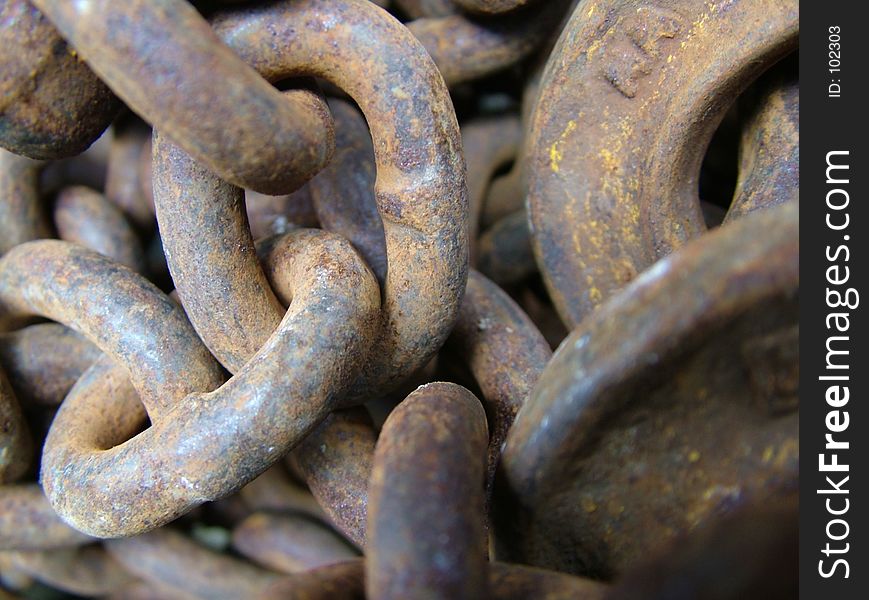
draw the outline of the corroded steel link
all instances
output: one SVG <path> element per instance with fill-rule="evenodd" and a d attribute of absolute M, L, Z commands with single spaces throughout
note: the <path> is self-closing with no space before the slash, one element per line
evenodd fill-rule
<path fill-rule="evenodd" d="M 77 155 L 91 145 L 110 124 L 121 105 L 112 93 L 66 44 L 48 20 L 28 0 L 5 0 L 0 7 L 0 81 L 0 146 L 18 154 L 37 159 L 54 159 Z"/>
<path fill-rule="evenodd" d="M 434 18 L 421 18 L 407 24 L 408 28 L 427 50 L 438 67 L 446 83 L 450 86 L 480 78 L 511 66 L 526 58 L 542 45 L 558 24 L 568 0 L 551 0 L 539 6 L 493 18 L 482 19 L 463 14 L 457 14 Z"/>
<path fill-rule="evenodd" d="M 33 0 L 93 69 L 132 109 L 183 147 L 187 152 L 229 181 L 265 193 L 289 193 L 300 186 L 328 162 L 333 148 L 331 120 L 324 102 L 314 93 L 282 95 L 217 39 L 205 19 L 185 0 L 133 0 L 121 3 L 105 0 L 72 3 L 65 0 Z M 215 80 L 220 82 L 220 94 L 213 93 Z"/>
<path fill-rule="evenodd" d="M 493 176 L 498 168 L 506 165 L 516 157 L 521 143 L 522 132 L 518 118 L 514 115 L 503 116 L 477 120 L 464 124 L 461 128 L 463 147 L 466 157 L 468 177 L 469 219 L 469 233 L 471 244 L 471 262 L 475 264 L 478 253 L 478 244 L 479 226 L 485 193 Z"/>
<path fill-rule="evenodd" d="M 33 459 L 34 449 L 30 432 L 21 410 L 18 400 L 8 380 L 4 370 L 0 367 L 0 484 L 11 482 L 21 477 L 29 468 Z"/>
<path fill-rule="evenodd" d="M 567 324 L 573 326 L 650 264 L 705 230 L 698 200 L 698 175 L 706 146 L 731 102 L 765 69 L 797 46 L 799 10 L 794 0 L 735 1 L 698 3 L 693 0 L 592 0 L 579 4 L 548 61 L 531 126 L 528 200 L 535 253 L 556 308 Z"/>
<path fill-rule="evenodd" d="M 283 515 L 258 512 L 241 521 L 232 531 L 232 545 L 237 552 L 264 567 L 280 573 L 297 573 L 331 564 L 340 563 L 353 558 L 359 555 L 346 541 L 326 525 L 297 515 Z"/>
<path fill-rule="evenodd" d="M 42 323 L 7 333 L 0 333 L 0 365 L 5 370 L 11 385 L 19 399 L 26 404 L 58 406 L 81 374 L 101 356 L 100 350 L 80 334 L 69 328 L 57 323 Z"/>
<path fill-rule="evenodd" d="M 368 486 L 377 436 L 372 420 L 363 407 L 334 412 L 297 447 L 291 456 L 312 492 L 328 515 L 335 527 L 361 548 L 365 546 Z"/>
<path fill-rule="evenodd" d="M 324 229 L 339 233 L 348 239 L 360 253 L 382 284 L 386 280 L 387 266 L 387 257 L 383 223 L 378 212 L 374 191 L 377 172 L 372 141 L 364 116 L 355 108 L 345 101 L 330 98 L 329 103 L 336 129 L 336 150 L 333 159 L 309 184 L 313 201 L 319 221 Z"/>
<path fill-rule="evenodd" d="M 91 545 L 83 547 L 41 551 L 6 552 L 14 566 L 41 582 L 66 592 L 86 596 L 102 596 L 116 591 L 128 585 L 133 581 L 133 577 L 99 545 Z"/>
<path fill-rule="evenodd" d="M 155 211 L 152 195 L 146 194 L 141 178 L 144 174 L 141 167 L 142 154 L 150 151 L 150 132 L 138 123 L 115 123 L 113 128 L 106 172 L 105 191 L 106 198 L 120 208 L 124 215 L 142 231 L 152 231 L 156 224 Z"/>
<path fill-rule="evenodd" d="M 530 0 L 453 0 L 457 5 L 470 12 L 484 14 L 498 14 L 518 9 L 528 4 Z"/>
<path fill-rule="evenodd" d="M 238 493 L 246 506 L 253 511 L 295 512 L 326 521 L 327 517 L 320 506 L 310 492 L 293 483 L 287 475 L 283 463 L 278 463 L 242 488 Z"/>
<path fill-rule="evenodd" d="M 417 19 L 427 17 L 441 17 L 456 14 L 458 9 L 452 0 L 394 0 L 394 4 L 399 8 L 403 14 L 412 19 Z"/>
<path fill-rule="evenodd" d="M 788 201 L 799 201 L 799 85 L 797 79 L 787 79 L 779 73 L 773 73 L 774 77 L 764 83 L 763 97 L 755 107 L 742 132 L 739 175 L 733 202 L 726 215 L 725 222 L 757 210 Z"/>
<path fill-rule="evenodd" d="M 377 443 L 370 482 L 366 574 L 366 590 L 369 597 L 382 599 L 417 597 L 473 598 L 487 597 L 486 537 L 484 501 L 485 456 L 488 439 L 485 412 L 475 396 L 457 384 L 433 383 L 421 387 L 407 397 L 387 418 Z"/>
<path fill-rule="evenodd" d="M 291 194 L 276 196 L 266 195 L 246 189 L 244 196 L 247 215 L 252 236 L 254 240 L 275 235 L 281 235 L 296 228 L 305 227 L 320 227 L 311 196 L 311 181 Z M 334 164 L 335 158 L 328 165 Z"/>
<path fill-rule="evenodd" d="M 292 296 L 292 303 L 278 329 L 237 375 L 212 393 L 193 393 L 169 406 L 148 406 L 151 427 L 118 447 L 120 434 L 105 440 L 114 422 L 132 410 L 111 399 L 109 390 L 120 384 L 107 381 L 107 373 L 96 373 L 99 362 L 77 383 L 58 412 L 44 447 L 42 482 L 57 511 L 79 528 L 103 537 L 131 535 L 160 526 L 207 500 L 224 497 L 258 476 L 288 451 L 330 412 L 356 374 L 360 358 L 376 332 L 379 301 L 375 278 L 346 241 L 321 231 L 294 231 L 273 243 L 266 259 L 275 281 Z M 192 380 L 191 366 L 175 366 L 178 373 Z M 132 335 L 128 340 L 130 347 L 139 339 Z"/>
<path fill-rule="evenodd" d="M 143 273 L 146 267 L 144 252 L 140 240 L 119 208 L 100 193 L 85 186 L 66 187 L 59 195 L 54 208 L 54 223 L 60 238 L 89 248 L 139 273 Z"/>
<path fill-rule="evenodd" d="M 67 242 L 52 240 L 41 240 L 18 245 L 0 259 L 0 325 L 33 316 L 42 316 L 62 323 L 80 332 L 107 354 L 126 367 L 142 401 L 152 414 L 167 411 L 189 393 L 214 389 L 223 382 L 223 374 L 188 322 L 183 310 L 143 277 L 95 252 Z"/>
<path fill-rule="evenodd" d="M 751 502 L 776 502 L 798 482 L 798 355 L 799 215 L 797 203 L 788 203 L 737 221 L 703 236 L 651 268 L 577 327 L 554 355 L 510 430 L 502 457 L 504 494 L 493 503 L 502 511 L 495 530 L 507 541 L 513 558 L 565 571 L 610 575 L 622 571 L 660 544 L 722 513 Z"/>
<path fill-rule="evenodd" d="M 0 485 L 0 550 L 44 550 L 77 546 L 88 543 L 92 538 L 72 528 L 61 520 L 50 505 L 41 488 L 37 484 Z"/>
<path fill-rule="evenodd" d="M 218 360 L 232 373 L 238 372 L 274 332 L 286 312 L 274 294 L 259 264 L 247 220 L 243 190 L 217 177 L 156 129 L 152 140 L 155 202 L 158 222 L 165 255 L 179 297 L 198 334 Z"/>
<path fill-rule="evenodd" d="M 740 600 L 746 598 L 763 598 L 783 600 L 799 597 L 799 572 L 794 566 L 799 562 L 799 516 L 798 503 L 794 497 L 771 506 L 752 506 L 698 528 L 681 537 L 628 573 L 615 584 L 606 600 L 633 600 L 639 598 L 660 600 L 677 597 L 706 598 L 715 597 L 724 600 Z"/>
<path fill-rule="evenodd" d="M 468 365 L 482 393 L 482 399 L 488 413 L 489 439 L 487 484 L 491 484 L 503 443 L 518 411 L 525 401 L 552 355 L 548 344 L 537 328 L 519 307 L 502 289 L 472 269 L 458 321 L 445 347 L 446 352 L 451 352 Z"/>
<path fill-rule="evenodd" d="M 608 590 L 608 586 L 598 582 L 561 573 L 519 565 L 496 562 L 489 564 L 489 597 L 499 600 L 601 600 Z M 362 558 L 279 579 L 269 586 L 259 598 L 263 600 L 361 600 L 365 599 L 364 586 L 364 573 L 365 565 Z"/>
<path fill-rule="evenodd" d="M 0 148 L 0 256 L 16 245 L 35 239 L 51 237 L 51 231 L 41 205 L 38 184 L 39 174 L 45 163 L 13 154 Z"/>
<path fill-rule="evenodd" d="M 234 600 L 254 597 L 263 591 L 278 575 L 235 558 L 214 552 L 198 544 L 182 534 L 168 528 L 164 528 L 127 539 L 107 541 L 105 545 L 108 551 L 126 570 L 158 588 L 172 593 L 173 597 Z"/>
<path fill-rule="evenodd" d="M 478 267 L 482 273 L 499 285 L 516 284 L 538 271 L 531 243 L 531 239 L 526 210 L 520 210 L 501 219 L 480 236 Z"/>
<path fill-rule="evenodd" d="M 494 562 L 490 564 L 490 592 L 493 599 L 504 600 L 603 600 L 609 588 L 606 584 L 589 579 L 572 576 L 564 573 L 536 568 L 523 565 Z"/>
<path fill-rule="evenodd" d="M 372 358 L 347 400 L 355 402 L 377 390 L 381 394 L 427 362 L 442 344 L 454 322 L 467 278 L 467 204 L 463 154 L 455 116 L 445 85 L 425 51 L 399 22 L 377 7 L 360 0 L 305 0 L 243 9 L 218 15 L 212 22 L 218 34 L 233 49 L 265 75 L 293 73 L 323 77 L 345 90 L 359 105 L 371 128 L 377 166 L 375 195 L 384 226 L 388 261 L 387 279 L 383 287 L 383 332 L 369 350 Z M 235 300 L 227 298 L 224 302 L 234 306 Z"/>

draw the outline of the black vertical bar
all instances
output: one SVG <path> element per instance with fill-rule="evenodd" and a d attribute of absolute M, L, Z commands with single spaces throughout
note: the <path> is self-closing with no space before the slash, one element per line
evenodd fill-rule
<path fill-rule="evenodd" d="M 861 19 L 863 3 L 846 0 L 807 0 L 800 3 L 801 17 L 800 48 L 801 314 L 800 451 L 801 455 L 800 580 L 802 598 L 866 598 L 869 580 L 869 532 L 867 528 L 866 484 L 869 437 L 866 382 L 869 377 L 869 359 L 865 341 L 869 334 L 861 302 L 869 300 L 866 284 L 867 252 L 861 238 L 868 232 L 866 113 L 869 108 L 863 82 L 869 57 L 865 20 Z"/>

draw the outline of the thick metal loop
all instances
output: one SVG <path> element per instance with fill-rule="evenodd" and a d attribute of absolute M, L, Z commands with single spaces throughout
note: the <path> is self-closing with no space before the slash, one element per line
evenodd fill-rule
<path fill-rule="evenodd" d="M 467 277 L 467 202 L 463 159 L 457 125 L 446 88 L 430 59 L 405 28 L 378 8 L 362 0 L 308 0 L 241 9 L 219 15 L 212 21 L 220 38 L 267 77 L 292 73 L 322 76 L 346 90 L 359 104 L 371 128 L 377 165 L 375 196 L 383 223 L 389 264 L 383 291 L 383 331 L 367 355 L 371 357 L 346 402 L 359 402 L 374 391 L 383 392 L 427 362 L 443 342 L 454 323 Z M 238 216 L 242 214 L 227 189 L 225 199 L 214 192 L 218 185 L 200 171 L 198 183 L 189 188 L 192 168 L 179 164 L 178 153 L 156 159 L 168 169 L 157 195 L 158 211 L 181 204 L 213 207 L 213 215 L 200 217 L 197 236 L 190 236 L 168 221 L 178 235 L 167 235 L 166 243 L 179 293 L 194 323 L 220 321 L 223 332 L 196 326 L 216 355 L 233 370 L 267 338 L 280 310 L 265 288 L 252 256 L 244 270 L 229 270 L 219 263 L 241 262 L 237 249 L 250 247 L 250 234 Z M 225 318 L 240 305 L 235 290 L 253 288 L 258 292 L 247 309 L 262 315 L 262 325 Z M 214 242 L 231 239 L 232 252 L 206 264 L 213 278 L 206 281 L 181 263 L 202 265 Z M 204 195 L 199 203 L 178 196 L 181 185 Z M 348 66 L 362 60 L 364 70 Z M 405 49 L 401 54 L 390 51 L 396 45 Z M 207 305 L 197 298 L 206 297 L 215 303 Z"/>
<path fill-rule="evenodd" d="M 799 212 L 793 202 L 745 218 L 707 234 L 657 264 L 593 314 L 565 340 L 549 364 L 510 429 L 502 458 L 503 478 L 495 504 L 501 511 L 496 529 L 507 542 L 512 557 L 550 568 L 606 576 L 618 573 L 662 542 L 716 515 L 747 502 L 772 500 L 795 488 L 798 478 L 797 321 L 799 273 Z"/>
<path fill-rule="evenodd" d="M 525 402 L 533 387 L 552 355 L 548 344 L 532 321 L 503 290 L 480 274 L 472 270 L 458 321 L 445 347 L 446 354 L 452 353 L 469 367 L 482 394 L 482 401 L 488 413 L 489 435 L 487 482 L 487 493 L 493 479 L 504 441 L 518 411 Z"/>
<path fill-rule="evenodd" d="M 488 438 L 485 414 L 478 400 L 463 387 L 447 383 L 433 383 L 421 387 L 406 398 L 387 418 L 376 447 L 371 477 L 366 572 L 366 590 L 369 597 L 384 599 L 418 597 L 485 598 L 487 588 L 484 492 L 485 455 Z"/>
<path fill-rule="evenodd" d="M 775 0 L 696 3 L 692 0 L 658 0 L 652 4 L 638 0 L 595 0 L 579 4 L 548 62 L 531 125 L 529 214 L 532 226 L 535 253 L 556 308 L 569 326 L 575 326 L 593 309 L 655 261 L 705 230 L 699 205 L 697 179 L 706 146 L 729 105 L 765 69 L 797 46 L 799 9 L 793 0 Z"/>
<path fill-rule="evenodd" d="M 199 383 L 199 392 L 176 398 L 171 404 L 147 405 L 152 427 L 118 446 L 132 431 L 112 425 L 131 409 L 112 400 L 111 364 L 97 363 L 73 388 L 57 415 L 44 448 L 42 482 L 53 505 L 63 517 L 82 530 L 103 537 L 131 535 L 159 527 L 205 501 L 223 497 L 259 475 L 297 443 L 328 414 L 356 374 L 359 358 L 375 334 L 379 309 L 376 280 L 346 241 L 326 233 L 311 231 L 291 232 L 272 245 L 267 263 L 274 265 L 274 281 L 292 296 L 292 303 L 278 329 L 235 377 L 214 392 L 202 393 L 214 387 Z M 194 362 L 174 368 L 178 376 L 194 380 Z M 130 337 L 128 344 L 135 347 L 139 337 Z M 120 432 L 113 436 L 106 433 L 114 429 Z"/>
<path fill-rule="evenodd" d="M 152 416 L 167 411 L 189 393 L 212 390 L 223 382 L 223 374 L 194 331 L 180 307 L 141 276 L 95 252 L 70 243 L 52 240 L 43 240 L 18 245 L 0 259 L 0 326 L 34 316 L 42 316 L 60 322 L 82 333 L 108 355 L 126 367 L 133 384 Z"/>
<path fill-rule="evenodd" d="M 58 159 L 79 154 L 94 142 L 109 125 L 121 105 L 112 93 L 66 44 L 52 25 L 28 0 L 5 0 L 0 7 L 0 45 L 4 50 L 0 56 L 0 146 L 12 152 L 35 159 Z"/>
<path fill-rule="evenodd" d="M 74 186 L 63 189 L 57 199 L 54 210 L 54 223 L 60 238 L 94 250 L 135 271 L 141 273 L 145 272 L 145 256 L 139 239 L 122 212 L 102 194 L 85 186 Z"/>
<path fill-rule="evenodd" d="M 205 19 L 185 0 L 134 0 L 122 3 L 105 0 L 70 2 L 64 0 L 33 0 L 93 69 L 131 108 L 203 163 L 229 181 L 265 193 L 287 193 L 299 187 L 329 161 L 333 147 L 331 119 L 323 101 L 313 94 L 282 95 L 217 39 Z"/>

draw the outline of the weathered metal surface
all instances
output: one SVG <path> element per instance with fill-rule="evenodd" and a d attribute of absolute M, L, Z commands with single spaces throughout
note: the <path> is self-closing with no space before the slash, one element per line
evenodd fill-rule
<path fill-rule="evenodd" d="M 101 596 L 112 593 L 126 586 L 133 581 L 133 577 L 99 545 L 91 545 L 82 547 L 42 551 L 23 551 L 6 553 L 13 565 L 37 580 L 63 591 L 84 596 Z"/>
<path fill-rule="evenodd" d="M 383 222 L 389 266 L 383 289 L 382 333 L 368 354 L 372 360 L 363 370 L 347 401 L 358 401 L 376 390 L 383 392 L 427 362 L 443 342 L 455 320 L 467 276 L 467 203 L 463 159 L 457 125 L 446 88 L 429 57 L 402 25 L 381 10 L 361 0 L 307 1 L 240 9 L 213 17 L 213 26 L 224 41 L 267 78 L 279 73 L 315 75 L 328 79 L 346 91 L 358 103 L 371 128 L 378 173 L 375 196 Z M 183 301 L 221 285 L 232 290 L 228 280 L 260 279 L 253 269 L 199 282 L 187 292 L 179 274 L 193 277 L 190 269 L 179 268 L 175 278 Z M 250 340 L 244 353 L 236 351 L 232 363 L 207 331 L 197 325 L 199 332 L 225 364 L 243 363 L 242 355 L 258 348 L 253 332 L 239 326 L 238 338 Z M 231 233 L 246 245 L 245 228 L 233 223 Z M 268 319 L 274 320 L 275 307 L 269 308 L 262 302 L 249 310 L 273 313 Z M 202 248 L 187 255 L 199 265 L 206 248 Z M 215 222 L 203 238 L 220 240 Z M 188 309 L 195 324 L 198 310 L 192 305 Z M 212 319 L 220 305 L 207 308 Z M 398 45 L 404 49 L 399 55 L 389 50 Z M 158 191 L 158 212 L 164 200 Z M 167 194 L 165 201 L 179 202 Z M 232 346 L 231 339 L 220 346 Z M 365 66 L 351 68 L 355 62 Z"/>
<path fill-rule="evenodd" d="M 6 483 L 17 480 L 25 473 L 33 459 L 34 449 L 29 429 L 22 413 L 20 405 L 3 369 L 0 367 L 0 484 Z"/>
<path fill-rule="evenodd" d="M 337 529 L 361 548 L 365 546 L 368 487 L 377 433 L 365 409 L 360 407 L 334 412 L 328 417 L 295 449 L 291 457 L 313 493 Z"/>
<path fill-rule="evenodd" d="M 158 588 L 172 593 L 172 597 L 234 600 L 256 596 L 278 577 L 276 573 L 256 567 L 244 561 L 211 551 L 178 532 L 165 528 L 131 538 L 106 542 L 106 549 L 126 570 Z"/>
<path fill-rule="evenodd" d="M 479 255 L 477 267 L 482 273 L 499 285 L 518 284 L 538 271 L 533 251 L 526 210 L 520 210 L 499 220 L 481 235 L 479 241 Z"/>
<path fill-rule="evenodd" d="M 345 101 L 332 99 L 328 102 L 335 121 L 336 135 L 336 150 L 333 159 L 309 184 L 311 195 L 322 228 L 341 234 L 351 242 L 375 273 L 381 285 L 385 282 L 388 262 L 383 222 L 379 214 L 374 190 L 377 171 L 373 143 L 366 120 L 358 110 Z"/>
<path fill-rule="evenodd" d="M 484 14 L 498 14 L 515 10 L 529 4 L 529 0 L 453 0 L 457 5 L 470 12 Z"/>
<path fill-rule="evenodd" d="M 363 577 L 365 571 L 362 559 L 357 559 L 336 564 L 278 579 L 263 591 L 257 600 L 362 600 L 366 599 Z"/>
<path fill-rule="evenodd" d="M 796 47 L 799 15 L 797 2 L 777 0 L 696 3 L 692 0 L 660 0 L 652 4 L 637 0 L 595 0 L 579 4 L 548 61 L 531 125 L 529 212 L 532 223 L 534 249 L 550 294 L 562 318 L 571 328 L 648 266 L 705 230 L 697 196 L 697 179 L 706 146 L 730 103 L 767 67 Z"/>
<path fill-rule="evenodd" d="M 380 0 L 73 2 L 35 0 L 74 43 L 68 46 L 39 11 L 15 0 L 1 8 L 0 38 L 25 40 L 1 56 L 0 139 L 21 134 L 46 152 L 46 163 L 0 151 L 0 367 L 0 422 L 0 480 L 0 518 L 0 586 L 29 596 L 53 587 L 79 594 L 129 599 L 443 597 L 544 598 L 662 597 L 674 591 L 786 595 L 796 577 L 792 553 L 793 515 L 745 516 L 744 505 L 788 503 L 797 485 L 798 355 L 798 91 L 795 53 L 798 11 L 794 0 L 556 0 L 397 0 L 391 17 Z M 106 118 L 80 100 L 97 89 L 117 107 L 114 87 L 145 120 L 126 110 L 94 147 L 68 160 L 52 160 L 84 140 L 80 131 Z M 114 259 L 62 241 L 31 241 L 56 235 L 96 248 Z M 780 586 L 767 588 L 759 572 L 773 573 Z M 66 523 L 100 537 L 135 537 L 103 543 Z M 573 289 L 561 290 L 553 262 Z M 48 130 L 25 120 L 44 115 Z M 470 261 L 496 280 L 468 270 Z M 611 586 L 569 573 L 612 580 Z"/>
<path fill-rule="evenodd" d="M 113 446 L 126 438 L 101 440 L 113 420 L 121 418 L 123 407 L 115 406 L 107 392 L 109 364 L 98 374 L 94 366 L 70 393 L 57 415 L 43 454 L 42 482 L 56 509 L 77 527 L 99 536 L 122 536 L 150 530 L 181 515 L 202 502 L 227 495 L 260 474 L 303 438 L 329 411 L 355 375 L 359 357 L 373 335 L 379 305 L 374 277 L 345 241 L 325 233 L 302 231 L 288 234 L 273 244 L 268 262 L 276 266 L 273 274 L 281 289 L 290 291 L 294 299 L 280 327 L 238 375 L 210 394 L 218 382 L 195 374 L 209 369 L 193 360 L 182 362 L 201 343 L 175 338 L 162 341 L 161 350 L 171 343 L 185 346 L 172 353 L 172 376 L 178 376 L 189 389 L 173 393 L 165 373 L 152 377 L 166 390 L 158 403 L 143 394 L 152 427 L 119 446 Z M 128 338 L 127 356 L 135 351 L 139 336 Z M 174 312 L 181 309 L 163 296 Z M 228 420 L 238 424 L 231 428 L 225 427 Z M 171 365 L 169 358 L 163 358 L 162 365 Z"/>
<path fill-rule="evenodd" d="M 719 598 L 723 600 L 736 600 L 744 598 L 766 598 L 782 600 L 799 597 L 799 513 L 796 498 L 789 498 L 773 506 L 753 506 L 724 517 L 683 536 L 627 574 L 612 589 L 606 598 L 614 600 L 628 600 L 638 598 L 657 600 L 680 598 Z"/>
<path fill-rule="evenodd" d="M 316 227 L 320 225 L 313 205 L 311 190 L 311 182 L 309 182 L 291 194 L 276 196 L 262 194 L 246 189 L 244 196 L 247 215 L 252 236 L 255 240 L 265 237 L 284 234 L 293 229 L 303 227 Z M 334 164 L 334 158 L 328 165 Z"/>
<path fill-rule="evenodd" d="M 597 600 L 606 597 L 610 587 L 602 583 L 561 573 L 521 565 L 493 562 L 488 565 L 489 597 L 498 600 Z M 269 586 L 259 598 L 265 599 L 292 600 L 362 600 L 366 597 L 364 587 L 364 560 L 358 559 L 279 579 Z"/>
<path fill-rule="evenodd" d="M 220 41 L 202 16 L 184 0 L 138 0 L 121 3 L 104 0 L 93 0 L 84 3 L 61 0 L 34 0 L 34 4 L 48 17 L 89 65 L 134 111 L 228 181 L 266 193 L 288 193 L 297 188 L 329 161 L 333 144 L 331 121 L 325 104 L 313 93 L 280 94 Z M 220 93 L 208 93 L 215 79 L 220 81 Z"/>
<path fill-rule="evenodd" d="M 311 493 L 291 481 L 287 475 L 283 464 L 278 463 L 242 488 L 239 492 L 241 499 L 251 512 L 258 511 L 287 512 L 299 513 L 318 519 L 326 520 L 326 515 Z M 315 433 L 311 433 L 302 443 L 304 443 Z"/>
<path fill-rule="evenodd" d="M 74 186 L 63 189 L 56 200 L 53 214 L 55 227 L 61 239 L 78 244 L 96 251 L 140 273 L 145 272 L 145 256 L 140 240 L 119 208 L 99 192 L 83 186 Z"/>
<path fill-rule="evenodd" d="M 493 176 L 498 169 L 510 163 L 517 155 L 521 140 L 521 129 L 519 121 L 513 114 L 499 117 L 477 120 L 464 124 L 461 128 L 463 148 L 467 158 L 469 211 L 469 234 L 471 241 L 471 256 L 472 264 L 476 263 L 479 252 L 478 239 L 481 215 L 485 193 Z"/>
<path fill-rule="evenodd" d="M 0 8 L 0 98 L 0 146 L 14 153 L 36 159 L 53 159 L 71 156 L 84 151 L 108 126 L 119 108 L 119 103 L 112 93 L 64 41 L 45 16 L 27 0 L 5 0 Z"/>
<path fill-rule="evenodd" d="M 0 333 L 0 365 L 5 370 L 12 388 L 23 403 L 51 406 L 58 406 L 75 382 L 101 355 L 99 349 L 77 332 L 57 323 L 42 323 L 7 333 Z"/>
<path fill-rule="evenodd" d="M 405 399 L 388 417 L 377 443 L 370 482 L 370 501 L 366 571 L 366 589 L 368 596 L 382 599 L 421 597 L 478 598 L 487 594 L 484 494 L 485 456 L 488 437 L 485 414 L 478 400 L 462 387 L 447 383 L 433 383 L 421 387 Z"/>
<path fill-rule="evenodd" d="M 139 230 L 150 231 L 154 229 L 156 222 L 152 195 L 147 193 L 142 177 L 147 175 L 150 180 L 150 171 L 142 172 L 142 154 L 150 153 L 149 132 L 145 126 L 129 117 L 115 122 L 113 127 L 107 166 L 104 192 L 107 199 L 119 207 L 124 214 Z"/>
<path fill-rule="evenodd" d="M 408 23 L 407 27 L 426 49 L 436 64 L 449 87 L 495 73 L 516 64 L 539 48 L 556 27 L 569 2 L 565 0 L 552 0 L 547 2 L 542 2 L 540 7 L 497 16 L 493 18 L 482 19 L 463 14 L 452 14 L 439 17 L 421 18 Z"/>
<path fill-rule="evenodd" d="M 725 217 L 725 223 L 754 211 L 789 201 L 799 201 L 799 86 L 793 62 L 786 59 L 785 63 L 766 75 L 761 82 L 760 100 L 753 108 L 743 128 L 740 152 L 740 168 L 733 201 Z"/>
<path fill-rule="evenodd" d="M 412 19 L 416 19 L 424 17 L 440 17 L 455 14 L 459 11 L 456 6 L 451 0 L 394 0 L 394 4 L 399 8 L 404 15 Z"/>
<path fill-rule="evenodd" d="M 0 485 L 0 550 L 44 550 L 77 546 L 90 542 L 92 538 L 74 529 L 63 522 L 50 505 L 41 488 L 35 484 Z"/>
<path fill-rule="evenodd" d="M 491 485 L 504 441 L 518 411 L 525 401 L 553 353 L 537 328 L 518 306 L 502 289 L 472 269 L 457 323 L 444 349 L 469 367 L 482 393 L 482 402 L 487 412 L 489 436 L 487 467 L 487 488 Z"/>
<path fill-rule="evenodd" d="M 349 560 L 358 556 L 357 552 L 335 532 L 322 523 L 299 516 L 270 514 L 265 512 L 258 512 L 245 519 L 234 528 L 232 535 L 232 543 L 235 550 L 263 567 L 282 573 L 297 573 Z"/>
<path fill-rule="evenodd" d="M 0 256 L 18 244 L 35 239 L 50 237 L 51 232 L 39 199 L 38 177 L 44 163 L 13 154 L 0 148 Z"/>
<path fill-rule="evenodd" d="M 499 510 L 496 530 L 515 559 L 570 572 L 609 576 L 623 571 L 660 544 L 718 515 L 750 502 L 772 502 L 796 488 L 798 477 L 798 344 L 799 218 L 796 203 L 790 203 L 740 220 L 705 236 L 654 266 L 575 329 L 555 354 L 510 430 L 502 457 L 503 476 L 494 505 Z"/>

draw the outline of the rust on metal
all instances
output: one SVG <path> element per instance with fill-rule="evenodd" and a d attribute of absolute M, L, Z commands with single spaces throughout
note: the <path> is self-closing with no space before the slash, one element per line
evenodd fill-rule
<path fill-rule="evenodd" d="M 84 186 L 74 186 L 63 189 L 56 200 L 53 214 L 55 227 L 61 239 L 78 244 L 96 251 L 135 271 L 143 273 L 146 267 L 144 252 L 140 240 L 121 210 L 100 193 Z"/>
<path fill-rule="evenodd" d="M 32 159 L 54 159 L 72 156 L 81 153 L 103 133 L 121 105 L 109 89 L 65 42 L 47 18 L 27 0 L 5 0 L 0 8 L 0 78 L 0 147 Z"/>
<path fill-rule="evenodd" d="M 370 482 L 366 574 L 367 596 L 381 599 L 419 597 L 476 598 L 486 596 L 487 590 L 484 491 L 485 459 L 488 436 L 485 414 L 478 400 L 462 386 L 446 383 L 433 383 L 421 387 L 405 399 L 388 417 L 377 443 Z"/>
<path fill-rule="evenodd" d="M 657 264 L 589 317 L 562 343 L 510 430 L 502 457 L 502 479 L 494 505 L 499 511 L 496 528 L 512 558 L 550 568 L 607 577 L 622 572 L 663 542 L 714 517 L 750 502 L 773 502 L 795 489 L 798 481 L 798 341 L 799 221 L 797 204 L 789 203 L 739 220 L 702 237 Z"/>
<path fill-rule="evenodd" d="M 705 148 L 729 106 L 756 77 L 797 46 L 799 6 L 791 0 L 738 1 L 726 3 L 698 3 L 691 0 L 667 0 L 650 4 L 629 0 L 593 0 L 578 5 L 549 59 L 530 126 L 529 207 L 535 253 L 553 302 L 569 327 L 575 327 L 587 314 L 657 260 L 705 230 L 698 200 L 698 177 Z"/>
<path fill-rule="evenodd" d="M 133 110 L 227 180 L 266 193 L 291 193 L 330 160 L 333 143 L 331 120 L 324 103 L 313 93 L 282 95 L 222 43 L 194 7 L 183 0 L 135 0 L 121 4 L 107 0 L 93 0 L 84 3 L 61 0 L 34 0 L 34 4 L 46 15 L 89 65 Z M 220 94 L 205 93 L 215 79 L 220 81 Z M 116 42 L 123 35 L 124 44 Z"/>

